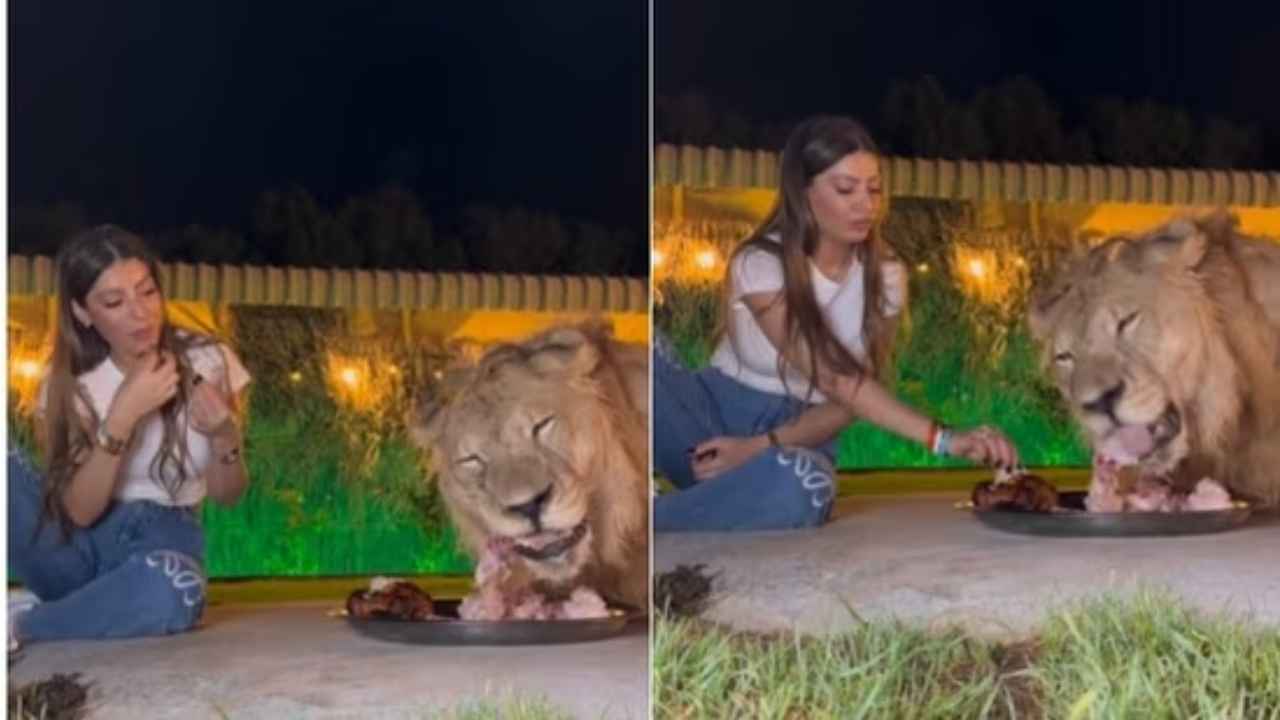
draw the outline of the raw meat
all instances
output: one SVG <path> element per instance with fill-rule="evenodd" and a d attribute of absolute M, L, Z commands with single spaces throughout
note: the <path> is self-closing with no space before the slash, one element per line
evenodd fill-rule
<path fill-rule="evenodd" d="M 566 599 L 553 599 L 526 586 L 513 586 L 511 564 L 514 553 L 519 551 L 515 543 L 507 538 L 492 538 L 477 562 L 474 589 L 459 606 L 459 616 L 465 620 L 566 620 L 608 617 L 610 612 L 605 602 L 595 591 L 585 587 L 576 587 Z"/>

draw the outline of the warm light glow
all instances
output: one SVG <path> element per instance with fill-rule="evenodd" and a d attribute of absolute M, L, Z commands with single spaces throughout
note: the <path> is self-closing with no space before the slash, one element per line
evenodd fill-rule
<path fill-rule="evenodd" d="M 349 386 L 354 387 L 359 383 L 359 373 L 355 368 L 349 367 L 342 370 L 340 374 L 341 380 Z"/>
<path fill-rule="evenodd" d="M 294 371 L 289 375 L 289 379 L 295 383 L 302 381 L 302 373 L 299 371 Z"/>
<path fill-rule="evenodd" d="M 1022 268 L 1026 267 L 1026 261 L 1022 257 L 1018 257 L 1014 259 L 1014 263 L 1017 267 Z"/>
<path fill-rule="evenodd" d="M 436 380 L 440 380 L 443 378 L 444 374 L 442 370 L 435 370 L 433 375 Z"/>
<path fill-rule="evenodd" d="M 921 273 L 928 273 L 930 269 L 928 263 L 919 263 L 916 269 Z"/>
<path fill-rule="evenodd" d="M 29 379 L 34 379 L 38 378 L 41 372 L 41 365 L 37 362 L 33 360 L 25 360 L 17 363 L 17 371 L 20 376 Z"/>
<path fill-rule="evenodd" d="M 985 263 L 981 260 L 976 258 L 970 260 L 967 266 L 968 272 L 976 278 L 980 280 L 986 277 L 987 269 Z"/>
<path fill-rule="evenodd" d="M 704 270 L 711 270 L 715 268 L 718 262 L 718 256 L 715 250 L 707 249 L 697 253 L 696 258 L 696 263 L 698 267 Z"/>
<path fill-rule="evenodd" d="M 655 248 L 652 251 L 652 266 L 656 268 L 661 266 L 665 260 L 665 255 L 662 251 Z"/>
<path fill-rule="evenodd" d="M 387 370 L 391 375 L 398 375 L 400 371 L 397 365 L 389 364 L 388 363 Z"/>

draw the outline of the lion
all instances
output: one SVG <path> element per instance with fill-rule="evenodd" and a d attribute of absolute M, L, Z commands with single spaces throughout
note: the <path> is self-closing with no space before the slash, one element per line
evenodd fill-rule
<path fill-rule="evenodd" d="M 1236 217 L 1222 210 L 1200 217 L 1181 217 L 1135 237 L 1114 237 L 1065 263 L 1031 297 L 1028 322 L 1033 336 L 1042 349 L 1042 361 L 1094 449 L 1122 445 L 1136 457 L 1140 475 L 1166 478 L 1175 490 L 1188 491 L 1206 475 L 1220 481 L 1238 498 L 1274 508 L 1280 497 L 1280 382 L 1280 244 L 1239 233 Z"/>
<path fill-rule="evenodd" d="M 648 377 L 649 352 L 643 346 L 616 341 L 603 325 L 561 325 L 519 343 L 504 344 L 491 349 L 459 380 L 460 390 L 442 403 L 425 397 L 409 420 L 413 443 L 428 453 L 448 513 L 471 556 L 480 558 L 491 539 L 511 540 L 516 554 L 516 576 L 543 593 L 561 594 L 585 584 L 612 602 L 640 608 L 647 607 L 649 566 Z"/>

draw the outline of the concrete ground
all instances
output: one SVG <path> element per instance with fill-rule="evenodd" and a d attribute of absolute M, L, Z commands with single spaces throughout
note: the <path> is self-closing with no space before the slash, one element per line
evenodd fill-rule
<path fill-rule="evenodd" d="M 665 533 L 655 536 L 654 571 L 663 572 L 681 564 L 706 563 L 708 572 L 719 572 L 716 601 L 707 612 L 708 618 L 743 630 L 798 630 L 821 635 L 848 629 L 861 619 L 898 618 L 929 627 L 957 624 L 987 638 L 1012 639 L 1031 633 L 1049 610 L 1063 603 L 1109 591 L 1129 591 L 1141 585 L 1168 589 L 1198 608 L 1244 614 L 1266 624 L 1280 624 L 1280 578 L 1275 558 L 1280 548 L 1280 521 L 1275 516 L 1255 517 L 1247 527 L 1211 535 L 1153 538 L 1050 538 L 1011 534 L 987 528 L 955 503 L 968 498 L 964 491 L 841 498 L 830 524 L 815 530 L 749 533 Z"/>
<path fill-rule="evenodd" d="M 583 644 L 497 647 L 439 647 L 388 643 L 364 637 L 329 612 L 341 606 L 341 600 L 217 605 L 207 610 L 202 628 L 189 634 L 152 639 L 34 644 L 24 649 L 21 659 L 10 667 L 10 685 L 47 678 L 54 673 L 81 672 L 92 684 L 89 718 L 234 718 L 283 720 L 289 718 L 421 718 L 477 700 L 490 699 L 499 707 L 503 698 L 540 699 L 582 718 L 647 718 L 648 624 L 634 620 L 621 637 Z"/>

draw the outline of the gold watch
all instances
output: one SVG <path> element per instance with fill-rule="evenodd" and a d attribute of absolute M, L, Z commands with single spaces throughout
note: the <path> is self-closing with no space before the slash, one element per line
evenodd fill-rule
<path fill-rule="evenodd" d="M 113 436 L 106 429 L 105 422 L 99 424 L 96 436 L 97 444 L 107 452 L 112 455 L 121 455 L 126 446 L 126 440 L 120 439 Z"/>

